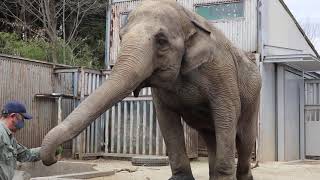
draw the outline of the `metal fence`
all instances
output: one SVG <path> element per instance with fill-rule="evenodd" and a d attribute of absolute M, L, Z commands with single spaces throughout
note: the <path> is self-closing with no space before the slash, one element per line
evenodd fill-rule
<path fill-rule="evenodd" d="M 305 80 L 305 111 L 304 113 L 305 117 L 304 121 L 305 129 L 305 149 L 306 157 L 309 158 L 315 158 L 319 159 L 320 155 L 319 135 L 320 125 L 320 80 Z"/>

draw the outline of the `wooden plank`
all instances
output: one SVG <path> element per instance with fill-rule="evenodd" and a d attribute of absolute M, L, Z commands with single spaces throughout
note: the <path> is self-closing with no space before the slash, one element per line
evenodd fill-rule
<path fill-rule="evenodd" d="M 134 123 L 133 110 L 134 109 L 133 106 L 134 104 L 131 100 L 130 105 L 130 119 L 129 117 L 130 121 L 130 131 L 129 146 L 129 153 L 132 154 L 133 152 L 133 121 Z"/>
<path fill-rule="evenodd" d="M 78 72 L 74 72 L 73 75 L 73 95 L 76 96 L 77 96 L 78 88 L 78 82 L 79 84 L 78 77 Z M 77 141 L 77 137 L 73 139 L 72 142 L 72 157 L 74 157 L 75 159 L 76 155 L 77 150 L 76 152 Z M 74 106 L 73 109 L 75 109 L 77 105 L 76 102 L 77 104 L 77 100 L 74 99 L 73 102 L 74 103 L 73 106 Z"/>
<path fill-rule="evenodd" d="M 143 151 L 142 154 L 145 155 L 146 153 L 146 126 L 147 128 L 146 119 L 146 113 L 147 109 L 145 108 L 147 108 L 146 103 L 146 101 L 143 101 L 143 142 L 142 147 Z"/>
<path fill-rule="evenodd" d="M 166 155 L 166 147 L 164 139 L 162 137 L 162 155 Z"/>
<path fill-rule="evenodd" d="M 117 126 L 117 151 L 115 152 L 119 153 L 122 151 L 120 151 L 121 137 L 121 103 L 122 102 L 118 103 L 118 108 L 117 106 L 118 111 Z"/>
<path fill-rule="evenodd" d="M 126 154 L 127 152 L 127 125 L 128 121 L 127 114 L 128 113 L 127 108 L 127 102 L 123 102 L 124 104 L 124 118 L 123 122 L 124 124 L 123 139 L 123 153 Z"/>
<path fill-rule="evenodd" d="M 88 126 L 85 131 L 85 137 L 86 139 L 85 150 L 86 148 L 85 152 L 88 153 L 90 152 L 90 148 L 89 150 L 90 146 L 90 126 Z M 83 95 L 85 96 L 87 94 L 88 90 L 88 86 L 89 78 L 88 73 L 84 73 L 84 75 L 85 81 L 83 87 L 84 85 L 84 90 Z M 84 98 L 83 99 L 84 101 Z"/>
<path fill-rule="evenodd" d="M 160 137 L 158 136 L 160 136 L 159 129 L 158 119 L 156 117 L 156 155 L 160 155 L 160 140 L 159 142 Z"/>
<path fill-rule="evenodd" d="M 149 101 L 149 107 L 150 111 L 149 120 L 149 127 L 150 125 L 149 132 L 149 155 L 152 155 L 153 154 L 153 150 L 152 152 L 153 148 L 152 149 L 153 145 L 153 125 L 154 121 L 153 116 L 153 105 L 152 101 Z"/>
<path fill-rule="evenodd" d="M 61 74 L 62 73 L 75 73 L 79 72 L 79 68 L 66 68 L 68 69 L 64 68 L 55 68 L 53 73 L 57 73 Z"/>
<path fill-rule="evenodd" d="M 140 128 L 140 102 L 137 102 L 137 114 L 136 118 L 137 116 L 136 123 L 136 154 L 139 154 L 139 146 L 140 144 L 139 145 L 140 134 L 139 136 Z"/>
<path fill-rule="evenodd" d="M 116 153 L 106 153 L 101 155 L 104 157 L 110 157 L 125 158 L 131 158 L 137 156 L 136 154 L 130 154 Z"/>
<path fill-rule="evenodd" d="M 94 151 L 95 143 L 94 145 L 95 132 L 94 134 L 95 121 L 93 121 L 90 126 L 90 153 L 93 153 Z M 88 90 L 88 94 L 89 96 L 92 92 L 94 87 L 95 81 L 95 76 L 91 73 L 89 73 L 89 79 Z"/>
<path fill-rule="evenodd" d="M 110 141 L 109 143 L 109 124 L 110 126 L 109 121 L 109 112 L 111 111 L 107 110 L 105 114 L 106 119 L 105 120 L 105 127 L 104 125 L 105 129 L 105 153 L 108 153 L 109 151 L 108 149 Z"/>
<path fill-rule="evenodd" d="M 94 144 L 95 144 L 94 147 L 94 152 L 97 153 L 100 149 L 100 140 L 101 136 L 99 130 L 100 130 L 101 122 L 101 117 L 100 115 L 96 121 L 95 119 L 94 134 L 94 141 L 95 139 Z M 99 76 L 100 75 L 96 74 L 93 76 L 95 77 L 93 83 L 94 81 L 94 84 L 92 92 L 99 87 Z"/>
<path fill-rule="evenodd" d="M 112 121 L 111 126 L 111 152 L 114 153 L 115 151 L 115 141 L 114 143 L 115 139 L 115 112 L 116 110 L 114 105 L 111 110 L 111 123 Z"/>
<path fill-rule="evenodd" d="M 127 97 L 121 101 L 152 101 L 152 96 L 141 96 L 137 97 Z"/>
<path fill-rule="evenodd" d="M 81 160 L 84 153 L 85 153 L 86 147 L 85 135 L 85 131 L 83 131 L 79 137 L 79 157 Z M 80 94 L 80 98 L 81 100 L 80 99 L 81 103 L 84 99 L 86 87 L 85 85 L 86 83 L 86 75 L 82 68 L 81 69 L 81 76 L 82 80 L 81 81 L 81 85 L 79 89 L 81 89 Z"/>

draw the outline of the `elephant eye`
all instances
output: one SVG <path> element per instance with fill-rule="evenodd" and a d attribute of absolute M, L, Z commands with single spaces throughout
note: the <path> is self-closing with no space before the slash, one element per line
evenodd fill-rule
<path fill-rule="evenodd" d="M 156 40 L 156 44 L 157 48 L 161 51 L 164 51 L 168 49 L 169 47 L 169 42 L 167 36 L 163 33 L 161 32 L 159 33 L 155 36 Z"/>

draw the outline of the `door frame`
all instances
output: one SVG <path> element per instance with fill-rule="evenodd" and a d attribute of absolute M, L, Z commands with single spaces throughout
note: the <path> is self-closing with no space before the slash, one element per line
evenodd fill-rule
<path fill-rule="evenodd" d="M 278 64 L 276 70 L 277 68 L 276 75 L 276 117 L 276 128 L 277 156 L 277 160 L 280 161 L 285 161 L 285 131 L 284 133 L 285 125 L 285 71 L 288 71 L 295 74 L 299 76 L 301 76 L 301 80 L 299 84 L 300 95 L 299 100 L 300 102 L 299 107 L 299 115 L 300 113 L 299 122 L 299 157 L 301 160 L 305 159 L 305 136 L 304 113 L 304 72 L 290 67 L 288 66 Z"/>

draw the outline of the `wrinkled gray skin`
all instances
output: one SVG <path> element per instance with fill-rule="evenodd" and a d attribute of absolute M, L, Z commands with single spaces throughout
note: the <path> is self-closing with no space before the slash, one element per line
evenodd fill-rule
<path fill-rule="evenodd" d="M 136 96 L 142 87 L 151 87 L 160 127 L 167 147 L 172 173 L 170 180 L 194 180 L 186 152 L 184 141 L 183 129 L 180 120 L 182 116 L 186 123 L 197 130 L 207 143 L 209 158 L 210 180 L 248 180 L 253 179 L 250 168 L 250 157 L 255 141 L 257 117 L 261 82 L 259 73 L 255 63 L 249 60 L 244 53 L 233 46 L 220 31 L 210 25 L 201 17 L 183 8 L 175 2 L 163 1 L 143 1 L 140 6 L 130 13 L 128 23 L 121 29 L 122 47 L 117 62 L 106 82 L 77 107 L 63 122 L 48 133 L 43 141 L 41 155 L 44 164 L 49 165 L 55 163 L 54 153 L 57 146 L 76 136 L 105 111 L 134 91 Z M 236 148 L 239 156 L 237 170 L 235 170 L 234 161 Z"/>

